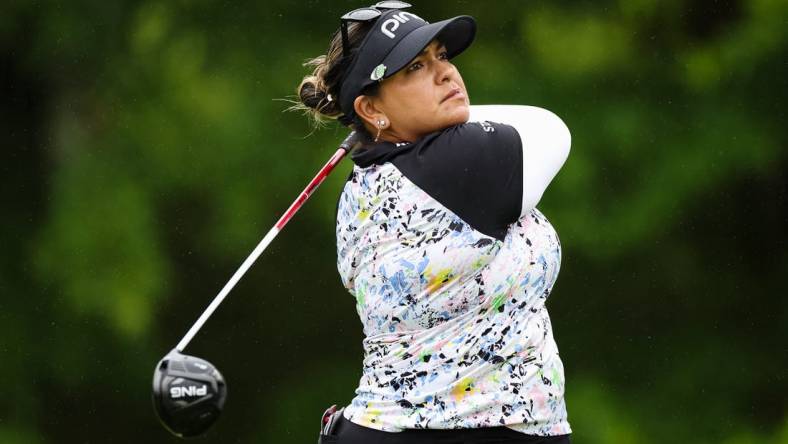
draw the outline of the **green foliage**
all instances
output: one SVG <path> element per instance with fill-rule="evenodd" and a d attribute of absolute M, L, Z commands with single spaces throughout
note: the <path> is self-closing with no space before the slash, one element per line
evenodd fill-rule
<path fill-rule="evenodd" d="M 341 13 L 361 5 L 355 2 L 103 2 L 6 1 L 0 19 L 0 53 L 3 66 L 1 135 L 7 158 L 0 190 L 5 211 L 0 219 L 0 377 L 4 381 L 0 406 L 0 443 L 167 441 L 149 406 L 149 381 L 155 361 L 172 347 L 346 134 L 341 126 L 313 132 L 302 115 L 283 112 L 305 72 L 301 62 L 324 52 Z M 574 136 L 570 158 L 539 204 L 561 235 L 564 254 L 561 276 L 548 304 L 567 373 L 567 401 L 576 443 L 659 443 L 663 442 L 788 443 L 787 367 L 788 305 L 784 296 L 788 189 L 784 103 L 788 103 L 788 3 L 779 0 L 721 2 L 633 0 L 593 2 L 456 1 L 419 4 L 415 11 L 432 21 L 467 12 L 479 22 L 477 42 L 456 60 L 474 103 L 530 104 L 550 109 L 563 118 Z M 217 363 L 230 382 L 227 411 L 208 440 L 214 442 L 300 442 L 313 439 L 322 409 L 351 399 L 361 364 L 361 333 L 353 298 L 343 290 L 336 274 L 333 224 L 335 201 L 351 165 L 345 163 L 332 175 L 244 279 L 187 350 Z"/>
<path fill-rule="evenodd" d="M 579 413 L 571 414 L 569 419 L 574 431 L 572 440 L 590 444 L 604 444 L 608 443 L 631 444 L 650 442 L 643 437 L 631 412 L 620 399 L 614 388 L 601 381 L 593 379 L 580 379 L 573 382 L 574 387 L 567 396 L 567 402 Z"/>

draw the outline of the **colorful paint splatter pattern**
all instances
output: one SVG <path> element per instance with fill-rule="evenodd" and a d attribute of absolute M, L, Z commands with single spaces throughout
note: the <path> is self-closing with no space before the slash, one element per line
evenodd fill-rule
<path fill-rule="evenodd" d="M 365 332 L 363 371 L 355 397 L 345 411 L 346 418 L 362 426 L 394 432 L 412 428 L 472 428 L 504 425 L 521 432 L 534 435 L 559 435 L 571 433 L 564 401 L 564 374 L 545 304 L 559 271 L 561 250 L 555 230 L 536 208 L 511 225 L 503 242 L 478 232 L 406 178 L 394 165 L 387 163 L 362 169 L 356 166 L 340 198 L 337 217 L 338 268 L 344 285 L 354 297 Z"/>

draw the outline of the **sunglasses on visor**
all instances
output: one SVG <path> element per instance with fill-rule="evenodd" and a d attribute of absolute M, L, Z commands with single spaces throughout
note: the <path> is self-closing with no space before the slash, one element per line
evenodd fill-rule
<path fill-rule="evenodd" d="M 368 22 L 376 19 L 386 11 L 394 9 L 403 9 L 411 7 L 412 5 L 403 1 L 391 0 L 381 1 L 370 7 L 359 8 L 351 11 L 345 14 L 341 17 L 341 30 L 343 50 L 343 57 L 348 55 L 349 51 L 348 48 L 349 44 L 348 33 L 348 23 L 353 22 Z"/>

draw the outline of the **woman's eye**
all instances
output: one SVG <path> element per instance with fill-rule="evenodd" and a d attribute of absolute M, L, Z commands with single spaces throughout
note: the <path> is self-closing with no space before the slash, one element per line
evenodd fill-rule
<path fill-rule="evenodd" d="M 421 68 L 423 63 L 419 62 L 414 62 L 413 64 L 408 67 L 408 71 L 415 71 Z M 439 59 L 444 60 L 449 60 L 448 54 L 447 50 L 439 53 Z"/>

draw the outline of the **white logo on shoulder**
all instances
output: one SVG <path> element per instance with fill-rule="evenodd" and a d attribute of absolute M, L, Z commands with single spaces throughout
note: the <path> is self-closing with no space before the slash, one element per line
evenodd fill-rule
<path fill-rule="evenodd" d="M 481 121 L 483 122 L 479 122 L 479 123 L 485 132 L 492 133 L 490 132 L 495 132 L 495 129 L 490 122 L 486 121 Z"/>
<path fill-rule="evenodd" d="M 424 20 L 414 14 L 405 11 L 392 15 L 391 17 L 381 24 L 381 32 L 387 36 L 392 39 L 396 38 L 395 32 L 399 27 L 401 23 L 406 23 L 411 19 L 407 16 L 423 21 Z"/>

